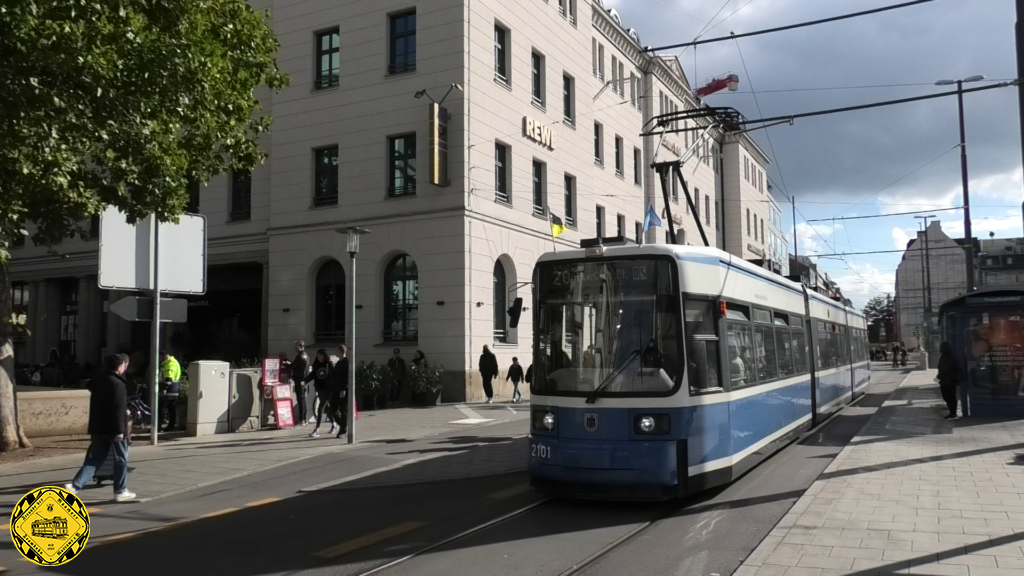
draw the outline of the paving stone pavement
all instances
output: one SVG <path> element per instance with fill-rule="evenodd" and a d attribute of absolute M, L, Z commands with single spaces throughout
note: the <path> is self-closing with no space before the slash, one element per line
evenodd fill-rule
<path fill-rule="evenodd" d="M 951 421 L 942 420 L 947 410 L 940 398 L 934 370 L 913 372 L 745 561 L 733 576 L 812 576 L 898 574 L 918 574 L 964 576 L 1024 576 L 1024 422 L 1018 420 L 967 418 Z"/>
<path fill-rule="evenodd" d="M 164 497 L 317 456 L 353 449 L 342 440 L 326 434 L 316 439 L 307 437 L 313 427 L 305 426 L 292 429 L 228 434 L 163 441 L 157 446 L 142 445 L 137 440 L 131 449 L 129 464 L 137 469 L 129 475 L 129 488 L 138 494 L 140 499 L 149 500 Z M 361 413 L 356 427 L 358 443 L 355 448 L 386 440 L 406 440 L 461 430 L 470 431 L 477 428 L 505 422 L 525 420 L 529 417 L 528 405 L 495 405 L 443 406 L 425 408 L 391 409 Z M 5 465 L 0 472 L 0 514 L 9 512 L 17 501 L 29 490 L 44 485 L 62 485 L 70 480 L 82 464 L 84 453 Z M 83 491 L 82 496 L 86 503 L 109 500 L 110 493 L 105 489 Z M 455 423 L 470 419 L 472 423 Z"/>

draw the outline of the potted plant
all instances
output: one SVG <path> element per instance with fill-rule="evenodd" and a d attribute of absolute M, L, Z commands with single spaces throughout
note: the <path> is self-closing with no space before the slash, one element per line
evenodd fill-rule
<path fill-rule="evenodd" d="M 442 376 L 445 370 L 441 363 L 424 361 L 412 365 L 410 369 L 410 379 L 414 406 L 435 406 L 438 402 L 442 386 Z"/>
<path fill-rule="evenodd" d="M 387 400 L 381 401 L 385 394 L 386 368 L 372 361 L 368 364 L 362 362 L 357 366 L 356 373 L 356 381 L 361 399 L 361 409 L 369 410 L 384 406 Z"/>

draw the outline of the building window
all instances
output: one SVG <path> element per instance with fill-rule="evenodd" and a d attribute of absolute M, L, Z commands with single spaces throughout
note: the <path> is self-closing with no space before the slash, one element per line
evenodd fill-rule
<path fill-rule="evenodd" d="M 511 199 L 509 193 L 508 176 L 509 172 L 508 168 L 509 152 L 508 147 L 499 143 L 495 143 L 495 158 L 494 162 L 495 170 L 495 200 L 509 204 Z"/>
<path fill-rule="evenodd" d="M 679 194 L 678 181 L 674 174 L 670 174 L 671 184 L 671 193 L 672 201 L 678 204 L 679 200 Z M 687 213 L 689 213 L 689 207 L 687 204 L 686 209 Z"/>
<path fill-rule="evenodd" d="M 544 64 L 545 60 L 543 56 L 535 52 L 531 54 L 532 70 L 532 94 L 533 102 L 544 107 L 545 101 L 545 68 Z"/>
<path fill-rule="evenodd" d="M 598 44 L 596 38 L 592 38 L 592 75 L 596 77 L 597 75 L 597 63 L 598 59 L 597 48 Z"/>
<path fill-rule="evenodd" d="M 693 200 L 694 204 L 695 216 L 695 220 L 699 222 L 700 218 L 700 195 L 699 188 L 694 188 L 694 195 Z M 689 201 L 687 204 L 687 208 L 689 211 Z"/>
<path fill-rule="evenodd" d="M 705 207 L 704 205 L 705 211 L 705 224 L 709 226 L 711 222 L 710 209 L 710 196 L 705 194 Z"/>
<path fill-rule="evenodd" d="M 230 220 L 234 221 L 247 220 L 251 219 L 251 208 L 252 174 L 248 171 L 233 171 L 231 175 L 231 191 Z"/>
<path fill-rule="evenodd" d="M 341 342 L 345 335 L 345 324 L 346 294 L 345 289 L 346 281 L 345 272 L 341 264 L 335 260 L 329 260 L 322 265 L 317 273 L 315 283 L 315 305 L 314 336 L 315 342 Z"/>
<path fill-rule="evenodd" d="M 390 40 L 389 73 L 399 73 L 412 71 L 416 70 L 416 12 L 412 11 L 390 16 Z"/>
<path fill-rule="evenodd" d="M 624 173 L 624 146 L 623 139 L 617 135 L 615 138 L 615 167 L 616 175 L 622 177 Z"/>
<path fill-rule="evenodd" d="M 496 79 L 507 85 L 511 84 L 509 69 L 507 44 L 508 38 L 508 31 L 500 26 L 495 25 L 494 32 L 495 75 Z"/>
<path fill-rule="evenodd" d="M 616 236 L 625 238 L 625 216 L 621 214 L 617 214 L 617 224 L 616 228 L 617 228 Z"/>
<path fill-rule="evenodd" d="M 715 203 L 715 226 L 716 230 L 720 230 L 721 228 L 720 224 L 721 220 L 719 208 L 719 202 L 716 198 Z"/>
<path fill-rule="evenodd" d="M 594 124 L 594 160 L 597 165 L 603 166 L 603 127 L 600 123 L 596 122 Z"/>
<path fill-rule="evenodd" d="M 508 335 L 506 319 L 506 291 L 507 287 L 505 270 L 501 262 L 496 260 L 494 267 L 493 274 L 493 336 L 495 342 L 508 342 Z"/>
<path fill-rule="evenodd" d="M 576 4 L 577 0 L 559 0 L 559 9 L 564 18 L 566 15 L 570 23 L 575 27 L 577 23 L 576 12 Z"/>
<path fill-rule="evenodd" d="M 617 86 L 619 78 L 618 75 L 618 58 L 614 54 L 611 58 L 611 89 L 612 93 L 617 93 L 618 90 Z"/>
<path fill-rule="evenodd" d="M 624 97 L 625 93 L 624 63 L 620 61 L 618 65 L 618 80 L 617 87 L 618 93 L 620 97 Z"/>
<path fill-rule="evenodd" d="M 763 218 L 760 219 L 761 233 L 761 240 L 760 240 L 763 244 L 765 241 L 765 235 L 764 222 Z"/>
<path fill-rule="evenodd" d="M 79 306 L 78 293 L 79 283 L 77 279 L 69 279 L 60 282 L 60 306 L 59 310 L 60 322 L 60 329 L 58 345 L 58 351 L 60 358 L 69 361 L 75 360 L 77 352 L 77 320 Z"/>
<path fill-rule="evenodd" d="M 605 224 L 605 208 L 601 206 L 596 206 L 596 234 L 598 238 L 603 238 L 605 229 L 604 222 Z"/>
<path fill-rule="evenodd" d="M 566 174 L 564 177 L 564 199 L 565 221 L 566 226 L 575 227 L 575 211 L 576 181 L 573 176 Z"/>
<path fill-rule="evenodd" d="M 189 199 L 185 212 L 189 214 L 200 214 L 200 184 L 194 181 L 190 181 L 186 188 Z"/>
<path fill-rule="evenodd" d="M 599 80 L 604 81 L 605 77 L 604 52 L 604 48 L 602 44 L 598 44 L 598 76 Z"/>
<path fill-rule="evenodd" d="M 750 210 L 748 207 L 746 210 L 746 226 L 747 236 L 750 237 L 751 235 L 751 228 L 750 221 L 751 217 Z"/>
<path fill-rule="evenodd" d="M 389 137 L 389 163 L 391 172 L 389 177 L 388 190 L 390 196 L 394 197 L 414 195 L 416 191 L 416 134 Z"/>
<path fill-rule="evenodd" d="M 634 108 L 638 108 L 637 94 L 636 85 L 636 78 L 635 74 L 631 70 L 630 75 L 630 96 L 631 104 Z"/>
<path fill-rule="evenodd" d="M 11 284 L 12 307 L 13 341 L 17 344 L 24 344 L 27 340 L 28 335 L 27 324 L 30 300 L 30 290 L 28 284 L 23 282 L 16 282 Z"/>
<path fill-rule="evenodd" d="M 386 268 L 384 279 L 384 323 L 383 340 L 388 341 L 416 341 L 418 337 L 418 273 L 417 266 L 411 257 L 404 255 L 393 258 Z"/>
<path fill-rule="evenodd" d="M 642 154 L 640 148 L 634 148 L 634 152 L 633 156 L 634 162 L 634 182 L 637 186 L 642 184 Z"/>
<path fill-rule="evenodd" d="M 90 227 L 87 236 L 82 239 L 87 240 L 94 240 L 98 239 L 100 230 L 100 222 L 101 218 L 99 214 L 93 214 L 90 219 Z"/>
<path fill-rule="evenodd" d="M 637 245 L 641 244 L 642 226 L 640 222 L 635 221 L 634 225 L 635 229 L 635 241 Z"/>
<path fill-rule="evenodd" d="M 546 179 L 546 173 L 545 164 L 538 161 L 533 161 L 533 214 L 543 216 L 546 212 L 545 189 Z"/>
<path fill-rule="evenodd" d="M 317 62 L 316 73 L 314 80 L 314 88 L 319 89 L 338 85 L 340 76 L 339 49 L 339 30 L 335 29 L 316 34 L 316 58 Z"/>
<path fill-rule="evenodd" d="M 566 123 L 571 126 L 575 126 L 574 79 L 567 75 L 563 75 L 563 118 Z"/>
<path fill-rule="evenodd" d="M 314 150 L 314 206 L 336 205 L 338 200 L 338 146 Z"/>

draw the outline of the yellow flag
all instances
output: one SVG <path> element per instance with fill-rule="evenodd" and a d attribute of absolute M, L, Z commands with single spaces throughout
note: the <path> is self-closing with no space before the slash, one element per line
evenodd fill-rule
<path fill-rule="evenodd" d="M 566 231 L 566 227 L 561 219 L 557 216 L 551 215 L 551 219 L 550 221 L 552 237 L 556 238 Z"/>

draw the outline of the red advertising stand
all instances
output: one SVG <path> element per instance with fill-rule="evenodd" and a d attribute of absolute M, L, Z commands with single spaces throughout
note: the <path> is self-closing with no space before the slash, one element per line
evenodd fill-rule
<path fill-rule="evenodd" d="M 275 414 L 276 425 L 278 429 L 291 428 L 295 426 L 290 383 L 280 383 L 280 375 L 281 361 L 277 358 L 268 358 L 263 361 L 263 398 L 272 401 Z"/>

